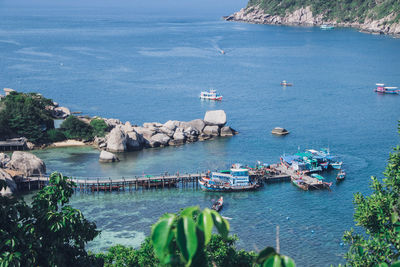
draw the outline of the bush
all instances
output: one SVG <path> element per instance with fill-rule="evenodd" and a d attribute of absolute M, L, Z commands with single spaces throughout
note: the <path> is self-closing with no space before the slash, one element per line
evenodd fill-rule
<path fill-rule="evenodd" d="M 104 137 L 108 126 L 103 119 L 98 118 L 94 118 L 96 119 L 91 120 L 90 125 L 92 126 L 93 130 L 93 137 L 96 136 L 100 137 Z"/>
<path fill-rule="evenodd" d="M 57 129 L 51 129 L 47 131 L 48 141 L 51 142 L 58 142 L 63 141 L 67 139 L 65 135 L 61 130 Z"/>
<path fill-rule="evenodd" d="M 90 125 L 82 121 L 78 118 L 74 116 L 69 116 L 60 126 L 60 130 L 64 133 L 65 137 L 69 139 L 74 139 L 91 140 L 93 136 L 93 127 Z"/>
<path fill-rule="evenodd" d="M 38 143 L 46 141 L 47 137 L 46 130 L 53 129 L 54 127 L 54 122 L 50 110 L 45 108 L 53 105 L 52 100 L 45 98 L 38 94 L 32 93 L 27 94 L 15 92 L 11 92 L 10 94 L 0 101 L 0 133 L 3 138 L 12 137 L 25 137 L 34 143 Z"/>

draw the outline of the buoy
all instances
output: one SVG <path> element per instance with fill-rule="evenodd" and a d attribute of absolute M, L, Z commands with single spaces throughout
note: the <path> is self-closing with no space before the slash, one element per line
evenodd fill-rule
<path fill-rule="evenodd" d="M 311 233 L 314 233 L 314 230 L 311 230 Z"/>
<path fill-rule="evenodd" d="M 341 241 L 340 246 L 343 246 L 343 243 Z"/>
<path fill-rule="evenodd" d="M 285 218 L 288 220 L 291 218 L 287 217 Z"/>

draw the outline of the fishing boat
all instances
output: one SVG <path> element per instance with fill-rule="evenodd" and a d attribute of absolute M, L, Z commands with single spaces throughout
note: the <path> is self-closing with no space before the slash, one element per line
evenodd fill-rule
<path fill-rule="evenodd" d="M 213 203 L 212 208 L 214 210 L 218 212 L 222 209 L 223 205 L 223 196 L 221 196 L 217 201 Z"/>
<path fill-rule="evenodd" d="M 398 87 L 388 87 L 381 83 L 377 83 L 377 88 L 374 89 L 375 92 L 385 94 L 400 94 L 400 89 L 399 91 Z"/>
<path fill-rule="evenodd" d="M 306 191 L 309 189 L 309 185 L 302 180 L 300 179 L 292 179 L 292 183 L 297 187 Z"/>
<path fill-rule="evenodd" d="M 249 173 L 249 169 L 243 168 L 239 164 L 234 164 L 231 169 L 217 172 L 213 172 L 203 177 L 199 180 L 199 184 L 202 190 L 211 191 L 239 191 L 254 190 L 259 188 L 260 186 L 259 184 L 250 181 Z"/>
<path fill-rule="evenodd" d="M 336 179 L 337 181 L 341 181 L 345 179 L 346 173 L 344 170 L 341 170 L 337 175 Z"/>
<path fill-rule="evenodd" d="M 223 96 L 216 92 L 216 90 L 210 89 L 209 91 L 205 91 L 201 92 L 200 98 L 202 99 L 209 100 L 221 101 Z"/>
<path fill-rule="evenodd" d="M 292 86 L 293 84 L 288 82 L 285 80 L 284 80 L 280 83 L 282 87 L 283 86 Z"/>
<path fill-rule="evenodd" d="M 278 127 L 274 128 L 271 132 L 272 134 L 281 136 L 289 134 L 289 131 L 284 128 L 280 127 Z"/>
<path fill-rule="evenodd" d="M 311 173 L 311 177 L 315 178 L 321 181 L 325 179 L 324 177 L 318 174 L 313 173 L 312 175 Z"/>
<path fill-rule="evenodd" d="M 334 169 L 340 170 L 342 166 L 342 162 L 337 161 L 335 162 L 331 162 L 329 165 Z"/>
<path fill-rule="evenodd" d="M 320 26 L 321 29 L 326 30 L 334 29 L 334 26 L 332 25 L 326 24 L 324 24 Z"/>

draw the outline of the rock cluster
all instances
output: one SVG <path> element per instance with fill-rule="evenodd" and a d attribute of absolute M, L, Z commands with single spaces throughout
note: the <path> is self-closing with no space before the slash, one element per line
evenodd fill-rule
<path fill-rule="evenodd" d="M 17 191 L 17 187 L 14 178 L 19 176 L 26 177 L 45 175 L 46 171 L 46 167 L 43 161 L 36 156 L 32 154 L 27 152 L 15 151 L 10 158 L 7 154 L 0 153 L 0 180 L 6 180 L 7 188 L 0 191 L 0 195 L 11 195 Z M 14 177 L 10 174 L 15 173 Z"/>
<path fill-rule="evenodd" d="M 170 120 L 163 124 L 158 122 L 144 123 L 143 126 L 133 126 L 128 122 L 124 124 L 121 121 L 113 119 L 104 119 L 111 130 L 104 138 L 96 138 L 94 143 L 98 148 L 112 152 L 120 152 L 138 150 L 145 148 L 159 147 L 181 145 L 190 142 L 203 141 L 218 136 L 234 136 L 237 132 L 225 125 L 227 121 L 225 112 L 222 110 L 215 110 L 206 112 L 204 119 L 198 119 L 187 122 Z"/>
<path fill-rule="evenodd" d="M 110 162 L 114 162 L 119 161 L 119 158 L 115 155 L 113 153 L 102 150 L 100 154 L 99 161 L 105 163 Z"/>
<path fill-rule="evenodd" d="M 238 21 L 250 23 L 261 24 L 290 25 L 317 26 L 324 24 L 329 24 L 341 27 L 352 27 L 360 29 L 363 32 L 378 34 L 385 34 L 400 35 L 400 23 L 393 23 L 392 21 L 396 15 L 391 14 L 379 20 L 366 19 L 363 23 L 355 22 L 338 22 L 334 20 L 325 20 L 323 14 L 313 15 L 312 11 L 310 6 L 302 7 L 290 13 L 288 13 L 284 16 L 266 14 L 263 9 L 258 6 L 249 6 L 251 7 L 244 8 L 237 12 L 229 16 L 224 17 L 225 20 L 230 21 Z"/>

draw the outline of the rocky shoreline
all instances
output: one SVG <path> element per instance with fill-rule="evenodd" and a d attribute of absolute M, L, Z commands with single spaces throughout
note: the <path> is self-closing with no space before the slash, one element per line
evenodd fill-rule
<path fill-rule="evenodd" d="M 253 6 L 245 8 L 231 15 L 223 17 L 226 21 L 234 21 L 258 24 L 284 25 L 293 26 L 319 26 L 325 24 L 333 25 L 336 27 L 350 27 L 359 29 L 361 32 L 375 34 L 385 34 L 392 35 L 395 37 L 400 37 L 400 23 L 390 23 L 393 19 L 395 15 L 391 14 L 379 20 L 366 19 L 363 23 L 355 22 L 348 22 L 344 23 L 333 20 L 324 20 L 323 14 L 321 14 L 314 16 L 310 6 L 303 7 L 285 15 L 285 16 L 266 14 L 263 9 L 257 6 Z"/>
<path fill-rule="evenodd" d="M 207 111 L 203 119 L 197 119 L 187 122 L 182 121 L 170 120 L 163 124 L 158 122 L 145 123 L 141 126 L 133 125 L 129 122 L 123 123 L 116 119 L 103 119 L 110 128 L 110 132 L 104 137 L 96 137 L 92 144 L 99 149 L 113 153 L 118 152 L 135 151 L 148 148 L 183 145 L 183 144 L 207 140 L 219 136 L 223 137 L 232 136 L 239 133 L 226 125 L 226 113 L 222 110 L 214 110 L 212 111 Z M 112 162 L 119 161 L 108 154 L 103 153 L 104 157 L 100 157 L 100 162 Z"/>

